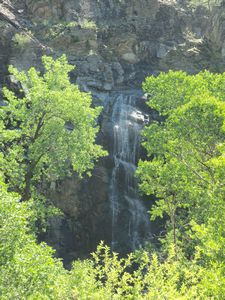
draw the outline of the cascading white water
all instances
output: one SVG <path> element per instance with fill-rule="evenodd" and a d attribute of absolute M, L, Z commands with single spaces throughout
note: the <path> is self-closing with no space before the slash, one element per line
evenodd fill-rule
<path fill-rule="evenodd" d="M 149 217 L 146 209 L 140 199 L 137 188 L 137 181 L 135 177 L 135 173 L 138 157 L 138 153 L 140 142 L 140 132 L 146 119 L 145 115 L 142 112 L 135 108 L 137 99 L 137 96 L 125 93 L 116 95 L 113 99 L 112 108 L 113 139 L 113 154 L 114 166 L 112 172 L 110 191 L 110 198 L 112 214 L 112 249 L 115 250 L 123 249 L 125 251 L 131 251 L 138 248 L 142 243 L 143 238 L 150 232 L 149 223 Z"/>

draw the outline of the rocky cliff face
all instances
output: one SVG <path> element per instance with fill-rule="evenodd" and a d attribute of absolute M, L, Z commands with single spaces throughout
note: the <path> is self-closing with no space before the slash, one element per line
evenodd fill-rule
<path fill-rule="evenodd" d="M 113 158 L 113 126 L 112 117 L 113 103 L 108 101 L 115 91 L 123 93 L 123 89 L 135 88 L 140 89 L 140 85 L 146 76 L 170 69 L 182 69 L 188 72 L 193 73 L 205 68 L 215 71 L 223 71 L 225 67 L 225 44 L 224 40 L 225 24 L 224 20 L 225 6 L 216 7 L 210 11 L 203 7 L 192 8 L 187 1 L 179 2 L 171 0 L 68 0 L 1 0 L 0 5 L 0 84 L 8 83 L 7 72 L 7 65 L 12 64 L 21 69 L 27 69 L 31 64 L 40 68 L 40 59 L 43 54 L 49 54 L 56 56 L 66 53 L 71 63 L 77 66 L 70 79 L 78 84 L 82 89 L 93 93 L 95 104 L 102 104 L 105 108 L 100 120 L 101 126 L 99 141 L 110 151 L 110 156 L 99 162 L 94 171 L 92 178 L 80 182 L 75 176 L 68 178 L 62 182 L 52 183 L 49 192 L 53 200 L 65 212 L 65 217 L 50 220 L 50 228 L 46 238 L 58 251 L 59 255 L 68 258 L 84 255 L 95 248 L 96 244 L 102 239 L 111 242 L 112 222 L 112 216 L 110 212 L 110 185 L 112 178 L 112 171 L 115 166 Z M 152 112 L 148 111 L 142 100 L 140 112 L 149 114 L 153 117 Z"/>
<path fill-rule="evenodd" d="M 8 53 L 3 64 L 12 63 L 21 68 L 26 68 L 30 65 L 38 64 L 42 53 L 54 53 L 54 55 L 67 54 L 71 62 L 78 66 L 73 78 L 85 89 L 91 89 L 108 91 L 120 86 L 139 85 L 144 78 L 151 73 L 170 69 L 184 69 L 191 73 L 203 68 L 214 68 L 214 63 L 208 60 L 205 49 L 208 46 L 208 52 L 219 51 L 218 56 L 222 57 L 221 46 L 221 38 L 223 23 L 223 14 L 220 9 L 211 16 L 205 7 L 200 7 L 193 9 L 187 7 L 187 3 L 179 4 L 174 1 L 142 0 L 110 0 L 106 1 L 92 0 L 79 0 L 75 1 L 69 0 L 20 0 L 14 1 L 4 0 L 1 5 L 1 57 Z M 221 49 L 214 49 L 215 42 Z"/>

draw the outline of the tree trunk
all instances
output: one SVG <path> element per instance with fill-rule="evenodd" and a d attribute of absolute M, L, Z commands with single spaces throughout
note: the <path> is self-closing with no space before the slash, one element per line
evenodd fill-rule
<path fill-rule="evenodd" d="M 25 175 L 25 185 L 22 198 L 22 201 L 28 201 L 31 197 L 31 181 L 33 177 L 34 173 L 34 168 L 35 170 L 36 163 L 32 162 L 27 166 L 27 171 Z"/>
<path fill-rule="evenodd" d="M 23 194 L 22 201 L 26 201 L 30 199 L 31 197 L 31 180 L 33 176 L 32 172 L 29 169 L 25 176 L 25 186 Z"/>
<path fill-rule="evenodd" d="M 173 233 L 173 241 L 174 245 L 175 257 L 177 260 L 177 244 L 176 229 L 176 223 L 175 212 L 173 212 L 172 219 L 171 218 L 172 223 Z"/>

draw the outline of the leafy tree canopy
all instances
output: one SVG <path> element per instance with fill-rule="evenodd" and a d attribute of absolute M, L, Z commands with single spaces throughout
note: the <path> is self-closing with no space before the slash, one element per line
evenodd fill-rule
<path fill-rule="evenodd" d="M 9 69 L 10 73 L 21 83 L 21 89 L 22 97 L 17 97 L 15 93 L 6 88 L 4 90 L 5 101 L 6 105 L 1 107 L 0 128 L 2 138 L 0 144 L 2 150 L 1 154 L 4 158 L 4 164 L 1 168 L 11 187 L 16 190 L 22 195 L 24 199 L 29 199 L 35 183 L 44 178 L 50 181 L 54 181 L 67 175 L 73 170 L 79 173 L 80 175 L 92 169 L 96 160 L 107 153 L 98 145 L 95 144 L 96 135 L 98 131 L 96 120 L 101 110 L 101 107 L 93 108 L 92 106 L 91 95 L 80 91 L 76 85 L 70 83 L 69 73 L 74 67 L 69 65 L 65 56 L 55 60 L 50 57 L 44 56 L 42 60 L 44 66 L 44 70 L 43 74 L 32 67 L 28 72 L 20 72 L 12 66 Z"/>
<path fill-rule="evenodd" d="M 195 75 L 188 75 L 184 72 L 171 72 L 161 74 L 157 77 L 148 77 L 143 85 L 144 90 L 149 94 L 148 105 L 164 116 L 164 121 L 153 122 L 144 129 L 143 136 L 144 140 L 143 145 L 147 150 L 149 158 L 154 158 L 147 161 L 139 161 L 138 174 L 140 181 L 140 188 L 145 194 L 157 196 L 157 200 L 151 211 L 151 218 L 167 216 L 168 220 L 167 225 L 166 246 L 171 244 L 175 247 L 177 259 L 184 255 L 188 258 L 198 257 L 198 263 L 206 268 L 206 274 L 212 274 L 211 269 L 215 270 L 215 265 L 220 266 L 218 270 L 222 291 L 224 287 L 222 277 L 225 273 L 224 246 L 225 225 L 224 194 L 225 190 L 224 179 L 225 127 L 225 74 L 211 74 L 208 70 Z"/>

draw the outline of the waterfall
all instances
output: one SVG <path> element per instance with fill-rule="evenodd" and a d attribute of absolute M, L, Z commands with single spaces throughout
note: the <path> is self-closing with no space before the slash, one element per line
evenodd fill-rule
<path fill-rule="evenodd" d="M 110 201 L 112 216 L 112 249 L 116 251 L 125 252 L 133 251 L 142 245 L 144 240 L 150 233 L 150 223 L 147 209 L 142 202 L 138 193 L 137 179 L 135 177 L 135 172 L 139 154 L 140 142 L 140 131 L 147 120 L 147 118 L 145 114 L 136 108 L 139 97 L 130 93 L 121 93 L 113 96 L 111 102 L 112 108 L 113 146 L 112 155 L 114 164 L 112 172 L 110 187 Z"/>

